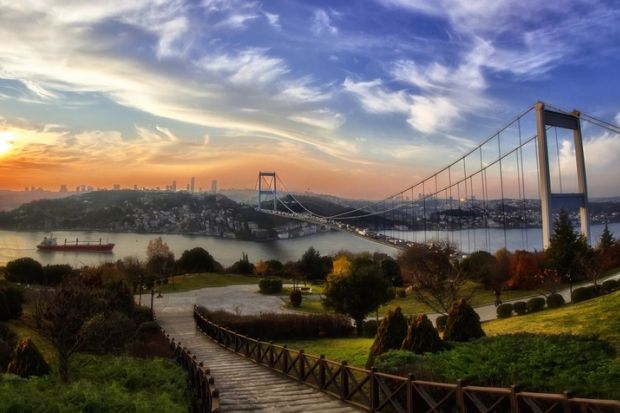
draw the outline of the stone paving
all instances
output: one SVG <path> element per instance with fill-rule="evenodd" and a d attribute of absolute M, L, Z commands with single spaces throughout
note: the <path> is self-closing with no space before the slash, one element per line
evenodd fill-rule
<path fill-rule="evenodd" d="M 161 300 L 156 308 L 157 320 L 163 329 L 189 350 L 209 369 L 219 393 L 219 406 L 221 412 L 280 412 L 284 413 L 307 412 L 324 412 L 345 413 L 361 411 L 353 407 L 304 384 L 285 377 L 221 347 L 196 329 L 191 309 L 179 303 L 169 307 L 161 306 Z"/>

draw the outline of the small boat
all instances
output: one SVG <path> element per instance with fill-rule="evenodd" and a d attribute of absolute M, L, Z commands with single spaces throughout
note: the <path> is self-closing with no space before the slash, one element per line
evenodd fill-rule
<path fill-rule="evenodd" d="M 80 241 L 76 237 L 75 241 L 66 239 L 60 245 L 55 237 L 49 236 L 51 237 L 44 237 L 43 241 L 37 246 L 37 249 L 43 251 L 73 251 L 96 252 L 111 252 L 115 244 L 113 243 L 102 243 L 102 240 L 96 241 Z"/>

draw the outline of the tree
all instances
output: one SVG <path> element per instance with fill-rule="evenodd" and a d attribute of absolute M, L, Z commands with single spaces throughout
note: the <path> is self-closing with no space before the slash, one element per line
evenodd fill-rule
<path fill-rule="evenodd" d="M 307 281 L 316 280 L 324 280 L 328 273 L 332 272 L 332 259 L 329 257 L 322 257 L 320 253 L 311 245 L 302 256 L 299 262 L 298 270 L 301 276 Z"/>
<path fill-rule="evenodd" d="M 574 231 L 573 227 L 568 215 L 565 211 L 561 211 L 557 219 L 554 224 L 554 230 L 550 240 L 549 246 L 545 252 L 546 257 L 549 268 L 555 269 L 564 280 L 570 283 L 571 291 L 573 282 L 576 281 L 580 271 L 580 266 L 579 257 L 587 247 L 587 243 L 585 239 Z"/>
<path fill-rule="evenodd" d="M 265 262 L 267 266 L 266 270 L 265 275 L 272 276 L 282 276 L 284 271 L 284 265 L 279 260 L 275 259 L 272 259 Z"/>
<path fill-rule="evenodd" d="M 389 297 L 388 292 L 389 284 L 383 276 L 379 267 L 373 262 L 360 259 L 354 259 L 348 272 L 340 275 L 330 274 L 327 278 L 324 290 L 323 306 L 339 313 L 347 315 L 354 319 L 359 337 L 362 335 L 364 318 L 369 313 L 388 301 Z"/>
<path fill-rule="evenodd" d="M 431 308 L 436 312 L 447 313 L 453 303 L 464 295 L 463 287 L 467 279 L 460 270 L 458 264 L 453 258 L 456 251 L 450 243 L 436 243 L 431 245 L 421 244 L 414 244 L 401 253 L 398 258 L 404 281 L 410 284 L 413 288 L 413 297 Z"/>
<path fill-rule="evenodd" d="M 101 309 L 101 299 L 97 290 L 84 283 L 83 278 L 77 278 L 67 279 L 54 290 L 47 290 L 40 292 L 39 302 L 35 313 L 41 334 L 47 337 L 57 352 L 58 370 L 61 381 L 65 383 L 69 381 L 69 358 L 84 345 L 86 334 L 83 328 L 85 323 Z"/>
<path fill-rule="evenodd" d="M 146 270 L 144 265 L 140 259 L 136 257 L 129 256 L 124 258 L 117 266 L 121 269 L 127 282 L 132 287 L 134 295 L 137 291 L 139 295 L 139 304 L 141 304 L 141 299 L 142 291 L 146 274 Z"/>
<path fill-rule="evenodd" d="M 604 229 L 600 236 L 598 246 L 597 244 L 597 249 L 603 252 L 603 253 L 607 251 L 609 249 L 615 244 L 615 240 L 613 235 L 609 229 L 608 225 L 606 221 Z"/>
<path fill-rule="evenodd" d="M 49 374 L 50 368 L 40 352 L 30 338 L 27 338 L 19 342 L 15 348 L 12 360 L 9 363 L 7 367 L 7 373 L 18 375 L 22 377 L 39 376 Z"/>
<path fill-rule="evenodd" d="M 197 247 L 190 250 L 185 250 L 177 263 L 180 270 L 187 273 L 215 272 L 217 263 L 211 254 L 202 247 Z"/>
<path fill-rule="evenodd" d="M 268 269 L 268 265 L 265 261 L 261 260 L 260 260 L 255 264 L 254 273 L 255 275 L 262 276 L 266 275 Z"/>
<path fill-rule="evenodd" d="M 500 289 L 503 285 L 507 278 L 505 273 L 499 271 L 497 258 L 493 255 L 485 251 L 476 251 L 471 254 L 460 262 L 460 269 L 466 278 L 475 281 L 479 282 L 488 288 L 496 289 Z"/>
<path fill-rule="evenodd" d="M 29 257 L 23 257 L 9 262 L 7 263 L 5 272 L 7 281 L 22 283 L 40 283 L 43 279 L 43 268 L 39 262 Z"/>
<path fill-rule="evenodd" d="M 533 289 L 538 288 L 540 284 L 540 280 L 538 276 L 543 270 L 542 265 L 541 258 L 538 254 L 523 250 L 518 250 L 510 256 L 510 272 L 511 276 L 507 283 L 507 286 L 512 289 Z"/>
<path fill-rule="evenodd" d="M 249 275 L 253 274 L 255 268 L 254 264 L 249 261 L 248 255 L 244 252 L 242 252 L 242 257 L 239 261 L 235 262 L 232 266 L 228 268 L 227 272 L 232 273 L 238 274 Z"/>
<path fill-rule="evenodd" d="M 400 267 L 397 261 L 391 257 L 388 256 L 381 260 L 380 264 L 384 277 L 389 280 L 392 285 L 396 287 L 401 287 L 403 284 L 403 280 L 401 274 Z"/>
<path fill-rule="evenodd" d="M 161 279 L 166 278 L 171 275 L 175 264 L 174 255 L 167 243 L 164 242 L 161 237 L 159 237 L 150 241 L 147 247 L 147 269 L 152 276 L 156 279 Z"/>

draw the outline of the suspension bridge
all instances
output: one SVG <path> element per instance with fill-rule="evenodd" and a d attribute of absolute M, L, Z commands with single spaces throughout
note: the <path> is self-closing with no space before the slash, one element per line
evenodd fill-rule
<path fill-rule="evenodd" d="M 517 116 L 482 142 L 454 161 L 415 183 L 378 201 L 355 207 L 342 207 L 342 211 L 331 215 L 315 211 L 303 204 L 275 172 L 259 172 L 256 188 L 258 197 L 257 209 L 264 213 L 282 216 L 346 232 L 380 243 L 402 248 L 417 242 L 449 241 L 465 252 L 484 250 L 492 252 L 500 248 L 521 249 L 527 250 L 545 248 L 549 243 L 555 214 L 564 209 L 579 223 L 581 233 L 590 240 L 590 217 L 588 213 L 588 189 L 582 131 L 582 123 L 591 131 L 593 127 L 620 139 L 620 127 L 590 115 L 576 111 L 568 112 L 554 106 L 539 102 Z"/>

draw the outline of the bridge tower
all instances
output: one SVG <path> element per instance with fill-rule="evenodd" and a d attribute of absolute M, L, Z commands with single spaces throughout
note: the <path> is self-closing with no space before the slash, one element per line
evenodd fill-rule
<path fill-rule="evenodd" d="M 277 186 L 276 181 L 277 181 L 275 172 L 264 172 L 260 171 L 258 178 L 258 192 L 257 194 L 258 202 L 257 206 L 258 210 L 261 210 L 261 204 L 263 199 L 263 195 L 269 196 L 273 196 L 273 211 L 277 211 Z"/>
<path fill-rule="evenodd" d="M 539 188 L 541 204 L 543 247 L 548 248 L 552 232 L 553 220 L 552 211 L 563 205 L 578 205 L 580 212 L 580 222 L 581 232 L 589 241 L 588 198 L 585 164 L 579 112 L 574 111 L 570 114 L 547 110 L 542 102 L 535 104 L 537 124 L 537 139 L 539 174 Z M 547 127 L 555 127 L 572 130 L 575 150 L 578 192 L 574 193 L 552 193 L 551 186 L 547 139 Z"/>

